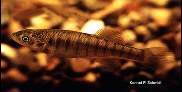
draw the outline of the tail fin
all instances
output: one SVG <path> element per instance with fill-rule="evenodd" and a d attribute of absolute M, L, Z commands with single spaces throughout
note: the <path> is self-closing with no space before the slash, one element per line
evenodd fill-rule
<path fill-rule="evenodd" d="M 151 68 L 155 70 L 157 69 L 158 71 L 158 69 L 165 70 L 171 68 L 171 66 L 173 66 L 175 62 L 174 54 L 166 48 L 164 47 L 151 47 L 153 48 L 148 48 L 144 49 L 144 62 L 141 63 L 143 64 L 150 67 Z"/>

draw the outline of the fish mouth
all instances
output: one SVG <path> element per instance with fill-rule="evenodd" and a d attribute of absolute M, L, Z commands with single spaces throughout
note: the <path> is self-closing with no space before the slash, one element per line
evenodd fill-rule
<path fill-rule="evenodd" d="M 12 33 L 10 36 L 13 40 L 17 41 L 17 38 L 16 33 Z"/>
<path fill-rule="evenodd" d="M 16 39 L 15 34 L 16 33 L 12 33 L 10 36 L 14 41 Z"/>
<path fill-rule="evenodd" d="M 11 39 L 20 44 L 21 43 L 18 38 L 16 34 L 17 33 L 13 33 L 10 35 Z"/>

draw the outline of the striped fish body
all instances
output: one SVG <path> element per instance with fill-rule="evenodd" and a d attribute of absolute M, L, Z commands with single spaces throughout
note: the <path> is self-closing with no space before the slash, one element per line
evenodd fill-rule
<path fill-rule="evenodd" d="M 60 57 L 75 57 L 73 58 L 80 57 L 86 58 L 84 57 L 112 57 L 129 59 L 136 60 L 142 60 L 143 51 L 140 49 L 135 48 L 120 44 L 116 42 L 94 35 L 77 32 L 73 31 L 63 30 L 52 30 L 47 32 L 48 34 L 49 40 L 47 44 L 50 45 L 46 48 L 49 48 L 49 53 L 50 53 L 55 56 Z"/>

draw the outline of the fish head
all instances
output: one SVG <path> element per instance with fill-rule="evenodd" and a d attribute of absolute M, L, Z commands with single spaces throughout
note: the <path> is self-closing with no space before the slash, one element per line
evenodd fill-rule
<path fill-rule="evenodd" d="M 45 32 L 47 31 L 39 30 L 35 30 L 28 29 L 20 31 L 19 31 L 12 34 L 12 39 L 16 42 L 24 46 L 31 48 L 32 50 L 39 51 L 45 50 L 46 46 L 47 38 L 46 39 L 46 34 Z"/>

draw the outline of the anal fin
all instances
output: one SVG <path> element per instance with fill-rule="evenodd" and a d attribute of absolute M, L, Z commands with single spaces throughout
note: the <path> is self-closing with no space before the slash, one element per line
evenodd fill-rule
<path fill-rule="evenodd" d="M 96 60 L 95 61 L 101 64 L 101 65 L 104 69 L 112 71 L 116 71 L 116 70 L 120 69 L 121 63 L 121 59 L 117 58 L 96 58 Z"/>

